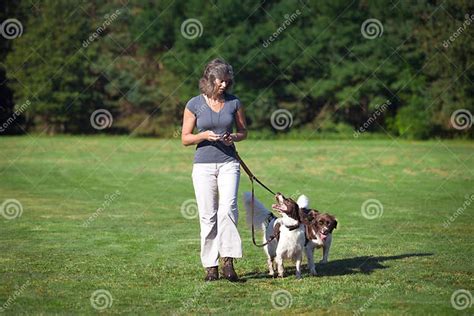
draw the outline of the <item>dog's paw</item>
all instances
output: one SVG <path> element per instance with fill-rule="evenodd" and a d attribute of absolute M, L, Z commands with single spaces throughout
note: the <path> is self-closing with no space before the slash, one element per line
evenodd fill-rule
<path fill-rule="evenodd" d="M 280 278 L 284 278 L 284 274 L 280 274 L 280 272 L 277 277 Z"/>
<path fill-rule="evenodd" d="M 295 274 L 297 275 L 295 276 L 297 280 L 301 280 L 302 278 L 302 276 L 300 272 L 299 274 Z"/>
<path fill-rule="evenodd" d="M 315 269 L 314 269 L 310 271 L 310 274 L 313 276 L 317 276 L 317 273 Z"/>
<path fill-rule="evenodd" d="M 323 259 L 318 262 L 321 264 L 323 264 L 329 262 L 327 260 Z"/>

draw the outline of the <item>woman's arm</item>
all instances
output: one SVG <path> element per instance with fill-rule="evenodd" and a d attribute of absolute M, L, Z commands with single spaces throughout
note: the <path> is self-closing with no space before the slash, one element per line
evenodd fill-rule
<path fill-rule="evenodd" d="M 216 141 L 220 137 L 211 131 L 206 131 L 196 134 L 196 135 L 192 133 L 196 123 L 196 117 L 189 109 L 185 108 L 183 116 L 183 121 L 181 137 L 182 145 L 186 146 L 198 144 L 206 139 L 210 141 Z"/>
<path fill-rule="evenodd" d="M 237 132 L 230 135 L 235 143 L 236 142 L 246 139 L 247 135 L 246 120 L 244 112 L 242 105 L 237 112 L 236 115 L 236 122 Z"/>

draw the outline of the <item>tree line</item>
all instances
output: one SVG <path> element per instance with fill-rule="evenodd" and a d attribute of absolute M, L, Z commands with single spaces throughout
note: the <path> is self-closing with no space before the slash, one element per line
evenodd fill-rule
<path fill-rule="evenodd" d="M 392 1 L 317 1 L 313 0 L 285 1 L 218 0 L 202 1 L 147 1 L 143 0 L 85 1 L 45 0 L 35 4 L 29 1 L 2 2 L 0 16 L 2 30 L 0 76 L 0 135 L 45 131 L 49 134 L 128 133 L 146 136 L 170 137 L 179 133 L 184 106 L 189 99 L 199 93 L 198 82 L 205 64 L 213 58 L 222 57 L 233 65 L 235 76 L 234 94 L 239 97 L 244 105 L 250 130 L 269 135 L 292 133 L 346 133 L 356 136 L 376 132 L 416 139 L 439 137 L 473 137 L 472 118 L 474 111 L 473 84 L 474 80 L 473 55 L 474 3 L 470 1 L 417 1 L 412 3 Z M 107 128 L 97 128 L 91 119 L 98 111 L 109 115 Z"/>

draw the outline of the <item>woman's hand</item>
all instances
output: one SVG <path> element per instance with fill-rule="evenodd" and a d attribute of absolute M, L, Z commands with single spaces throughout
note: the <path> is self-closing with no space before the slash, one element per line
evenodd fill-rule
<path fill-rule="evenodd" d="M 208 130 L 208 131 L 203 132 L 202 131 L 201 136 L 203 140 L 214 141 L 218 141 L 220 139 L 220 135 L 216 134 L 212 131 Z"/>
<path fill-rule="evenodd" d="M 233 145 L 234 141 L 234 139 L 232 135 L 233 134 L 227 134 L 229 135 L 225 136 L 222 138 L 222 142 L 227 146 L 229 146 Z"/>

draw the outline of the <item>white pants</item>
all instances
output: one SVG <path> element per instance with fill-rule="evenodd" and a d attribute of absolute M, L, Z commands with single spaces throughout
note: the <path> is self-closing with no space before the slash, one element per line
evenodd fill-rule
<path fill-rule="evenodd" d="M 218 266 L 218 257 L 223 257 L 242 258 L 242 250 L 241 239 L 237 229 L 238 215 L 237 200 L 240 175 L 240 164 L 236 161 L 222 163 L 195 163 L 193 166 L 192 177 L 199 213 L 201 234 L 201 262 L 204 267 Z"/>

